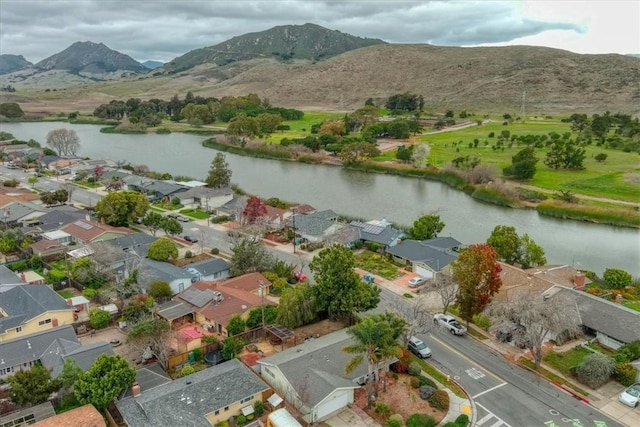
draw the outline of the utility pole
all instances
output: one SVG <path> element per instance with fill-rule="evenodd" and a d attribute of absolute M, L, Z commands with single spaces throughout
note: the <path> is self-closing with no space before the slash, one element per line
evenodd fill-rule
<path fill-rule="evenodd" d="M 293 229 L 293 252 L 295 255 L 296 251 L 296 237 L 295 218 L 296 212 L 295 208 L 292 208 L 293 216 L 292 215 Z"/>

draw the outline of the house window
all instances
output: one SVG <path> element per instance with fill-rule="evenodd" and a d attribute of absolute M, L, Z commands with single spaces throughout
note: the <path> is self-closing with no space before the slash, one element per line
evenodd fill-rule
<path fill-rule="evenodd" d="M 240 401 L 241 404 L 248 402 L 252 400 L 253 400 L 254 396 L 250 396 L 250 397 L 245 398 Z"/>
<path fill-rule="evenodd" d="M 215 416 L 219 415 L 220 411 L 218 410 L 217 409 L 214 413 L 214 415 L 217 415 Z"/>
<path fill-rule="evenodd" d="M 39 321 L 39 326 L 41 326 L 51 323 L 51 319 L 47 319 Z"/>
<path fill-rule="evenodd" d="M 224 408 L 224 410 L 225 412 L 229 410 L 229 407 L 228 406 Z"/>
<path fill-rule="evenodd" d="M 13 367 L 7 367 L 9 368 L 4 368 L 0 369 L 0 376 L 3 376 L 11 373 L 15 370 L 14 369 Z"/>
<path fill-rule="evenodd" d="M 15 332 L 18 333 L 22 332 L 23 328 L 21 327 L 17 327 L 16 329 L 15 327 Z"/>

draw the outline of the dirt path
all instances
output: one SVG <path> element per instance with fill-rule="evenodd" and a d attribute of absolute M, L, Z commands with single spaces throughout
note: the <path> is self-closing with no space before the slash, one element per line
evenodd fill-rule
<path fill-rule="evenodd" d="M 577 199 L 584 200 L 588 200 L 601 202 L 633 207 L 640 209 L 640 203 L 618 200 L 614 199 L 591 196 L 580 194 L 573 194 Z M 534 186 L 532 185 L 523 184 L 511 181 L 505 181 L 506 184 L 514 188 L 522 188 L 533 191 L 546 194 L 557 194 L 558 191 Z"/>

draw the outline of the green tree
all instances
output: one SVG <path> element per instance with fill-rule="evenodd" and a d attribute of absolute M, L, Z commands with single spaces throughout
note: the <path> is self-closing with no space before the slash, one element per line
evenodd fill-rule
<path fill-rule="evenodd" d="M 602 163 L 603 162 L 607 159 L 608 155 L 609 154 L 603 153 L 599 153 L 593 157 L 598 162 Z"/>
<path fill-rule="evenodd" d="M 376 384 L 379 380 L 378 366 L 383 360 L 395 357 L 400 357 L 402 351 L 402 347 L 397 339 L 394 339 L 394 332 L 391 326 L 388 322 L 382 321 L 371 316 L 365 316 L 355 325 L 347 329 L 347 333 L 353 338 L 354 343 L 343 347 L 342 352 L 356 355 L 345 365 L 345 373 L 350 374 L 366 360 L 367 366 L 367 374 L 373 374 L 375 379 L 373 382 L 370 378 L 367 385 L 368 397 L 368 408 L 370 408 L 373 401 L 373 390 L 372 385 L 375 380 Z"/>
<path fill-rule="evenodd" d="M 35 184 L 39 181 L 37 176 L 32 176 L 27 179 L 28 184 L 32 185 L 31 186 L 31 188 L 34 188 Z"/>
<path fill-rule="evenodd" d="M 279 114 L 266 113 L 262 113 L 255 116 L 259 126 L 259 135 L 268 135 L 276 131 L 276 129 L 282 122 L 282 116 Z"/>
<path fill-rule="evenodd" d="M 107 224 L 115 226 L 125 226 L 133 222 L 138 218 L 145 216 L 149 206 L 148 198 L 144 194 L 133 192 L 112 192 L 108 194 L 97 203 L 95 208 L 96 214 L 100 219 L 104 219 Z"/>
<path fill-rule="evenodd" d="M 0 104 L 0 116 L 3 116 L 7 118 L 20 118 L 24 116 L 24 112 L 18 104 L 14 102 L 5 102 Z"/>
<path fill-rule="evenodd" d="M 97 408 L 101 410 L 105 409 L 113 400 L 117 396 L 123 391 L 132 385 L 136 376 L 136 372 L 135 368 L 130 367 L 126 359 L 119 355 L 109 356 L 105 354 L 101 354 L 96 359 L 90 368 L 79 377 L 74 386 L 74 392 L 79 402 L 83 404 L 92 404 Z"/>
<path fill-rule="evenodd" d="M 262 314 L 263 312 L 262 307 L 255 307 L 250 310 L 248 316 L 246 320 L 246 326 L 248 329 L 252 329 L 262 324 Z M 275 324 L 279 311 L 277 306 L 269 305 L 264 305 L 264 314 L 265 324 L 268 325 Z"/>
<path fill-rule="evenodd" d="M 246 323 L 242 317 L 238 315 L 232 315 L 226 327 L 229 336 L 233 336 L 241 333 L 245 331 L 246 327 Z"/>
<path fill-rule="evenodd" d="M 142 220 L 142 224 L 146 226 L 151 231 L 153 236 L 155 237 L 159 229 L 161 229 L 162 221 L 166 218 L 159 213 L 151 211 L 144 216 Z"/>
<path fill-rule="evenodd" d="M 223 347 L 221 351 L 222 356 L 226 360 L 230 360 L 236 357 L 237 353 L 245 346 L 244 342 L 240 339 L 229 336 L 229 337 L 225 338 L 223 342 Z"/>
<path fill-rule="evenodd" d="M 400 160 L 404 163 L 408 163 L 411 160 L 413 151 L 411 147 L 400 146 L 397 150 L 396 155 L 396 159 Z"/>
<path fill-rule="evenodd" d="M 213 188 L 221 188 L 229 186 L 231 179 L 232 173 L 227 162 L 224 153 L 217 153 L 214 159 L 211 164 L 210 169 L 206 181 L 208 187 Z"/>
<path fill-rule="evenodd" d="M 270 270 L 273 266 L 275 262 L 273 255 L 268 251 L 266 247 L 259 242 L 244 238 L 231 247 L 232 254 L 230 272 L 232 276 L 237 276 L 248 273 L 258 271 L 263 271 Z"/>
<path fill-rule="evenodd" d="M 174 294 L 168 282 L 162 281 L 155 281 L 150 284 L 149 291 L 149 295 L 155 299 L 171 297 Z"/>
<path fill-rule="evenodd" d="M 260 125 L 257 119 L 253 117 L 249 117 L 246 113 L 242 112 L 236 115 L 233 119 L 231 119 L 227 128 L 227 134 L 230 135 L 251 138 L 260 134 Z"/>
<path fill-rule="evenodd" d="M 300 285 L 286 289 L 281 293 L 276 321 L 279 324 L 292 329 L 307 324 L 312 323 L 317 317 L 316 299 L 314 289 L 306 285 Z"/>
<path fill-rule="evenodd" d="M 160 223 L 160 228 L 167 234 L 173 236 L 182 233 L 183 228 L 179 221 L 175 218 L 163 217 Z"/>
<path fill-rule="evenodd" d="M 535 150 L 531 147 L 527 147 L 520 151 L 514 156 L 512 158 L 512 165 L 504 169 L 504 175 L 520 180 L 527 180 L 533 178 L 536 172 L 536 166 L 538 159 L 535 155 Z"/>
<path fill-rule="evenodd" d="M 559 139 L 551 143 L 550 151 L 548 151 L 544 160 L 545 165 L 556 170 L 560 168 L 576 170 L 584 169 L 583 163 L 586 156 L 586 151 L 571 140 Z"/>
<path fill-rule="evenodd" d="M 366 142 L 355 142 L 357 143 L 352 143 L 345 146 L 340 153 L 340 157 L 344 164 L 348 165 L 358 163 L 368 158 L 377 156 L 381 153 L 378 148 L 373 144 Z"/>
<path fill-rule="evenodd" d="M 110 323 L 112 319 L 110 314 L 106 311 L 102 310 L 98 308 L 94 308 L 89 311 L 89 319 L 91 327 L 95 329 L 101 329 L 107 327 Z"/>
<path fill-rule="evenodd" d="M 500 276 L 501 267 L 498 263 L 495 249 L 487 244 L 475 244 L 470 246 L 459 255 L 458 259 L 452 262 L 453 278 L 459 287 L 456 303 L 460 308 L 460 315 L 468 323 L 475 314 L 481 313 L 490 302 L 494 294 L 498 292 L 502 284 Z"/>
<path fill-rule="evenodd" d="M 486 243 L 496 250 L 496 254 L 498 259 L 509 264 L 514 265 L 518 264 L 524 269 L 546 264 L 546 259 L 544 255 L 544 250 L 538 245 L 526 234 L 519 236 L 516 231 L 515 227 L 509 226 L 498 225 L 493 230 Z"/>
<path fill-rule="evenodd" d="M 182 109 L 180 113 L 182 117 L 186 119 L 188 123 L 193 124 L 199 123 L 202 124 L 209 124 L 213 122 L 213 116 L 207 105 L 196 105 L 192 103 L 189 103 Z"/>
<path fill-rule="evenodd" d="M 409 234 L 412 239 L 419 240 L 427 240 L 436 238 L 445 226 L 445 223 L 440 220 L 440 216 L 435 214 L 428 215 L 425 215 L 417 219 L 409 230 Z"/>
<path fill-rule="evenodd" d="M 622 289 L 632 285 L 633 281 L 632 275 L 625 271 L 620 269 L 615 269 L 609 268 L 604 271 L 603 278 L 608 288 L 613 289 Z"/>
<path fill-rule="evenodd" d="M 379 302 L 380 289 L 365 282 L 355 271 L 355 258 L 350 249 L 343 245 L 336 244 L 321 251 L 312 261 L 309 266 L 314 273 L 317 307 L 319 311 L 325 312 L 332 318 L 350 320 L 355 313 L 365 311 L 376 307 Z"/>
<path fill-rule="evenodd" d="M 35 405 L 46 402 L 51 394 L 59 390 L 61 386 L 59 382 L 51 378 L 51 372 L 41 365 L 37 364 L 28 370 L 20 370 L 6 379 L 10 387 L 10 395 L 13 402 L 20 406 L 24 406 L 28 404 Z"/>
<path fill-rule="evenodd" d="M 160 238 L 155 241 L 149 246 L 147 254 L 148 258 L 159 261 L 167 261 L 170 257 L 173 259 L 177 259 L 178 255 L 178 250 L 176 244 L 171 240 L 167 238 Z"/>
<path fill-rule="evenodd" d="M 82 373 L 82 369 L 78 366 L 74 359 L 70 358 L 66 358 L 64 361 L 63 367 L 57 379 L 59 380 L 62 387 L 67 391 L 72 390 L 75 383 L 78 379 Z"/>

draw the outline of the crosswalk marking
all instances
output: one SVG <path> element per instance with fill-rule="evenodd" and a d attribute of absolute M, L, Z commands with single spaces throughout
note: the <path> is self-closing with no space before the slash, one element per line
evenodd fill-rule
<path fill-rule="evenodd" d="M 485 422 L 493 417 L 493 415 L 494 414 L 490 413 L 486 415 L 481 419 L 476 422 L 476 425 L 481 425 L 485 423 Z"/>
<path fill-rule="evenodd" d="M 475 423 L 476 426 L 481 426 L 489 421 L 498 420 L 487 426 L 488 427 L 512 427 L 499 417 L 482 405 L 476 402 L 476 406 L 488 413 Z"/>

